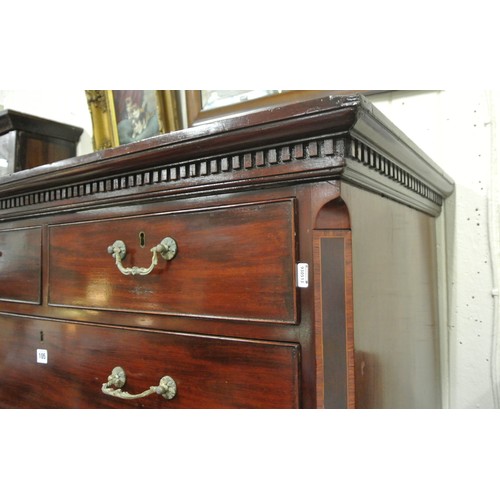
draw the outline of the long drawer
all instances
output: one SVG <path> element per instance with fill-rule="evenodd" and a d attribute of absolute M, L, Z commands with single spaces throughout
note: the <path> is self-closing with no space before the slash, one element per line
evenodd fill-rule
<path fill-rule="evenodd" d="M 216 207 L 167 213 L 49 226 L 49 305 L 139 312 L 292 324 L 297 321 L 296 293 L 294 285 L 295 245 L 294 199 Z M 167 239 L 176 241 L 176 255 L 165 259 L 157 252 L 157 264 L 153 265 L 153 248 Z M 119 257 L 120 270 L 115 257 L 107 252 L 117 242 L 122 242 L 126 250 Z"/>
<path fill-rule="evenodd" d="M 228 337 L 223 338 L 199 335 L 114 328 L 85 324 L 56 322 L 47 320 L 2 316 L 0 320 L 0 406 L 16 408 L 295 408 L 300 407 L 300 349 L 299 344 L 244 340 Z M 107 378 L 120 367 L 125 374 L 121 387 L 117 378 Z M 135 399 L 127 399 L 145 393 L 152 392 Z"/>
<path fill-rule="evenodd" d="M 41 304 L 41 286 L 42 232 L 40 227 L 26 228 L 0 231 L 0 300 L 4 300 L 24 303 Z"/>

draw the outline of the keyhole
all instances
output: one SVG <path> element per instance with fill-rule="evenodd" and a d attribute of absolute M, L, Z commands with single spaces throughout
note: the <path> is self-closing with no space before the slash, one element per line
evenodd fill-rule
<path fill-rule="evenodd" d="M 144 232 L 140 232 L 139 235 L 139 243 L 142 249 L 143 248 L 145 247 L 145 234 Z"/>
<path fill-rule="evenodd" d="M 44 335 L 43 331 L 40 331 L 40 341 L 43 342 L 44 340 Z"/>

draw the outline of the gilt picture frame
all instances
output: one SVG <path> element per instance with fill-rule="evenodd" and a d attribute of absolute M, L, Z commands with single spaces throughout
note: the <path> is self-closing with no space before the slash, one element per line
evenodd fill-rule
<path fill-rule="evenodd" d="M 94 150 L 100 150 L 135 142 L 175 130 L 180 128 L 180 119 L 177 102 L 177 93 L 172 90 L 85 90 L 87 101 L 92 120 Z"/>

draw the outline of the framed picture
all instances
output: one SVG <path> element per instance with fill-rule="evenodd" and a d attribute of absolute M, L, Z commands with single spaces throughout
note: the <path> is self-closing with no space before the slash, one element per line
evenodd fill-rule
<path fill-rule="evenodd" d="M 343 95 L 360 93 L 366 95 L 384 92 L 387 90 L 185 90 L 188 126 L 198 125 L 210 121 L 233 115 L 257 110 L 275 104 L 288 104 L 308 99 L 330 95 Z"/>
<path fill-rule="evenodd" d="M 170 90 L 86 90 L 87 101 L 92 118 L 94 150 L 98 150 L 138 141 L 178 129 L 180 121 L 177 102 L 177 92 Z"/>

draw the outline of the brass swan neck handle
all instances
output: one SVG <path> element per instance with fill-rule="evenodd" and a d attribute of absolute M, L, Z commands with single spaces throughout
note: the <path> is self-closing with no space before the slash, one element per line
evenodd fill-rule
<path fill-rule="evenodd" d="M 102 392 L 105 394 L 123 399 L 129 400 L 142 398 L 156 393 L 169 400 L 175 397 L 177 390 L 175 381 L 169 376 L 162 377 L 158 386 L 153 386 L 139 394 L 131 394 L 121 389 L 126 384 L 126 375 L 124 369 L 118 366 L 116 366 L 108 377 L 108 381 L 102 385 Z"/>
<path fill-rule="evenodd" d="M 112 255 L 115 259 L 115 264 L 122 274 L 127 275 L 140 275 L 142 276 L 150 274 L 158 263 L 158 252 L 164 260 L 170 261 L 177 255 L 177 243 L 172 237 L 166 237 L 157 245 L 151 248 L 152 256 L 152 261 L 150 267 L 124 267 L 122 263 L 126 256 L 126 244 L 121 240 L 116 240 L 112 245 L 108 247 L 108 253 Z"/>

